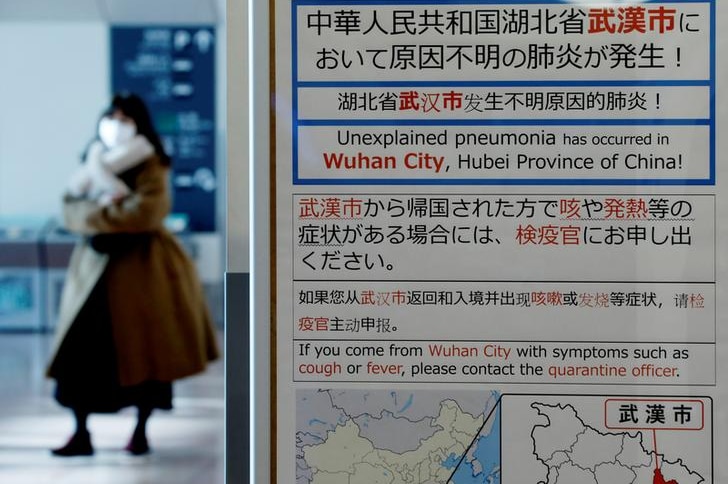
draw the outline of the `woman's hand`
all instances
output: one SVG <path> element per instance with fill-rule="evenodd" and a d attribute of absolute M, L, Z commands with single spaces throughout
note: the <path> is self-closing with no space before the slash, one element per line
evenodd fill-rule
<path fill-rule="evenodd" d="M 98 204 L 103 207 L 109 206 L 117 203 L 124 199 L 130 193 L 117 192 L 111 193 L 107 192 L 100 195 L 98 199 Z"/>

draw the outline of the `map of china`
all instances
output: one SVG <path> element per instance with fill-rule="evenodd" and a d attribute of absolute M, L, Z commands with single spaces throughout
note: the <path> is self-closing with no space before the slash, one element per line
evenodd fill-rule
<path fill-rule="evenodd" d="M 450 455 L 462 455 L 466 450 L 483 424 L 483 415 L 475 417 L 463 412 L 454 400 L 441 401 L 439 413 L 429 426 L 436 430 L 430 437 L 420 442 L 419 447 L 406 452 L 395 452 L 376 448 L 371 441 L 361 436 L 361 429 L 353 419 L 348 419 L 329 434 L 324 443 L 317 445 L 304 446 L 302 450 L 306 463 L 315 471 L 311 483 L 316 484 L 438 484 L 447 482 L 453 471 L 441 463 Z"/>
<path fill-rule="evenodd" d="M 531 433 L 534 454 L 545 469 L 545 474 L 538 484 L 695 484 L 706 483 L 701 475 L 685 466 L 680 459 L 670 460 L 645 448 L 642 433 L 603 433 L 585 424 L 571 405 L 551 405 L 535 402 L 530 405 L 548 423 L 534 426 Z"/>

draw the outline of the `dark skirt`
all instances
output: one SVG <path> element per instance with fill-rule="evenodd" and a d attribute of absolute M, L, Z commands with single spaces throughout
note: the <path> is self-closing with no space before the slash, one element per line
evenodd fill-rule
<path fill-rule="evenodd" d="M 148 381 L 132 386 L 121 386 L 119 382 L 116 351 L 109 314 L 105 278 L 101 277 L 63 340 L 51 370 L 51 375 L 57 381 L 55 398 L 61 405 L 78 411 L 90 413 L 114 413 L 125 407 L 134 406 L 151 409 L 155 408 L 168 410 L 172 408 L 172 382 Z"/>

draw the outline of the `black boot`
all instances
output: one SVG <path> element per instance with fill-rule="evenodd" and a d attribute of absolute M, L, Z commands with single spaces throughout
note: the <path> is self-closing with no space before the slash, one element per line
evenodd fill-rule
<path fill-rule="evenodd" d="M 89 456 L 94 454 L 94 450 L 91 442 L 90 433 L 87 431 L 76 431 L 65 445 L 59 448 L 51 450 L 51 453 L 56 456 L 64 457 L 81 456 Z"/>
<path fill-rule="evenodd" d="M 146 425 L 152 413 L 152 408 L 145 406 L 138 406 L 138 419 L 137 424 L 128 443 L 125 448 L 126 451 L 133 455 L 138 456 L 147 454 L 151 451 L 148 442 L 146 434 Z"/>
<path fill-rule="evenodd" d="M 147 441 L 146 435 L 135 432 L 124 449 L 132 455 L 138 456 L 148 454 L 151 450 L 148 444 L 148 439 Z"/>

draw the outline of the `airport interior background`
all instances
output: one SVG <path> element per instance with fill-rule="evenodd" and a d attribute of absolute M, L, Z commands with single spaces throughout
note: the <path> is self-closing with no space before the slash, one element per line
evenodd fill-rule
<path fill-rule="evenodd" d="M 89 423 L 96 453 L 89 457 L 57 458 L 48 450 L 63 444 L 73 430 L 72 415 L 53 400 L 53 382 L 44 376 L 67 265 L 76 237 L 64 229 L 60 220 L 62 194 L 67 180 L 79 164 L 81 154 L 94 133 L 99 116 L 115 91 L 129 90 L 146 99 L 166 150 L 172 155 L 173 212 L 165 221 L 195 262 L 215 324 L 222 349 L 224 251 L 226 74 L 225 69 L 225 0 L 0 0 L 0 403 L 0 484 L 205 483 L 223 482 L 223 364 L 220 358 L 205 373 L 174 383 L 174 410 L 155 413 L 149 423 L 150 455 L 132 456 L 122 450 L 137 417 L 132 408 L 113 415 L 92 415 Z"/>

